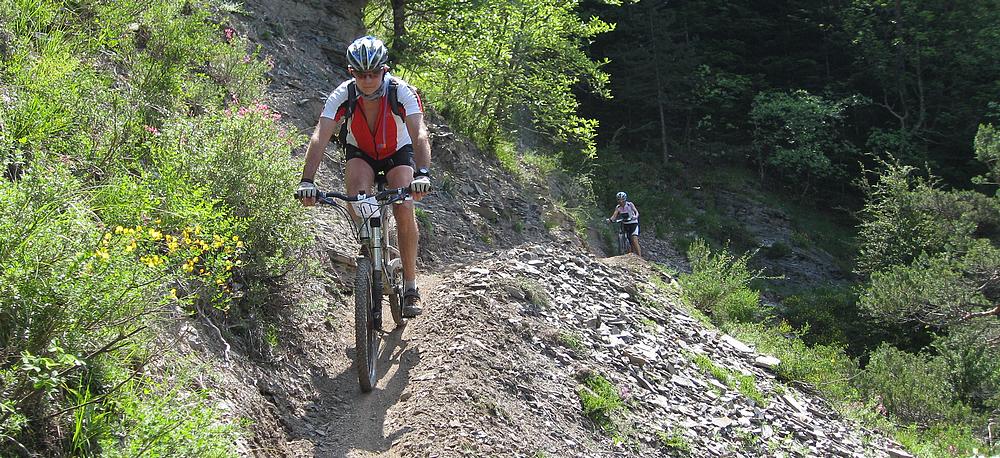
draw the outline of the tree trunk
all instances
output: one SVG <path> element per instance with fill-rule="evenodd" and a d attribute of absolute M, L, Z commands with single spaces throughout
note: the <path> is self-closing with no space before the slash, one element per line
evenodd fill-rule
<path fill-rule="evenodd" d="M 667 141 L 664 96 L 662 82 L 660 62 L 658 45 L 659 39 L 655 36 L 656 26 L 653 19 L 655 15 L 652 10 L 647 14 L 649 21 L 649 41 L 653 47 L 653 61 L 651 66 L 654 72 L 657 91 L 657 103 L 660 125 L 662 153 L 662 161 L 665 166 L 669 161 L 669 150 Z"/>
<path fill-rule="evenodd" d="M 393 35 L 391 55 L 396 56 L 397 60 L 407 48 L 405 35 L 407 35 L 405 23 L 405 12 L 406 0 L 391 0 L 391 4 L 393 17 Z"/>

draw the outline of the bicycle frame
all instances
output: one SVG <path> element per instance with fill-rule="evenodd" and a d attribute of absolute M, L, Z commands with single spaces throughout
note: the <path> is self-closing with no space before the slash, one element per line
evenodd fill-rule
<path fill-rule="evenodd" d="M 384 182 L 379 180 L 376 193 L 371 197 L 362 192 L 353 197 L 333 192 L 318 192 L 318 202 L 333 206 L 343 215 L 354 221 L 346 206 L 337 205 L 334 198 L 350 203 L 361 220 L 352 225 L 354 237 L 362 246 L 362 254 L 358 261 L 355 282 L 355 317 L 356 359 L 360 384 L 363 392 L 371 391 L 377 382 L 376 357 L 379 347 L 379 332 L 381 332 L 382 296 L 386 294 L 386 283 L 390 286 L 390 307 L 394 321 L 398 327 L 403 321 L 401 310 L 401 266 L 392 266 L 390 260 L 399 259 L 398 247 L 393 247 L 389 240 L 391 235 L 388 208 L 391 204 L 400 203 L 409 197 L 408 188 L 384 189 Z M 394 259 L 392 250 L 396 250 Z"/>
<path fill-rule="evenodd" d="M 346 218 L 353 220 L 349 211 L 344 207 L 336 203 L 335 199 L 351 203 L 361 202 L 370 206 L 367 211 L 361 210 L 362 215 L 356 215 L 361 221 L 352 226 L 355 240 L 366 247 L 365 255 L 371 258 L 375 266 L 381 270 L 384 266 L 384 256 L 389 247 L 383 247 L 381 243 L 389 237 L 387 219 L 391 216 L 384 210 L 392 204 L 402 202 L 409 196 L 407 188 L 384 189 L 384 185 L 380 181 L 376 194 L 369 196 L 363 193 L 353 197 L 334 192 L 318 192 L 318 202 L 337 208 Z"/>
<path fill-rule="evenodd" d="M 631 244 L 632 244 L 630 235 L 625 233 L 624 224 L 630 220 L 620 217 L 610 222 L 616 224 L 616 229 L 619 247 L 619 254 L 628 254 L 631 250 Z"/>

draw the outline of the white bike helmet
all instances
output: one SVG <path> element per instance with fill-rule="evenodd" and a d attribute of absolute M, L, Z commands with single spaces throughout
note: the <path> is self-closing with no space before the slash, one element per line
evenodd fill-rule
<path fill-rule="evenodd" d="M 349 45 L 346 55 L 349 66 L 355 71 L 368 72 L 379 70 L 385 65 L 388 60 L 388 51 L 383 42 L 375 37 L 369 35 L 357 39 Z"/>
<path fill-rule="evenodd" d="M 621 200 L 627 200 L 627 194 L 624 192 L 618 192 L 616 195 L 616 199 Z"/>

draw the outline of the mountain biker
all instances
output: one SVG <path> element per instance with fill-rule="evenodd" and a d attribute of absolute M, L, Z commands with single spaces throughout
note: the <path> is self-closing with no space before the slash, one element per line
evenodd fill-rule
<path fill-rule="evenodd" d="M 621 214 L 623 219 L 624 232 L 627 234 L 631 243 L 632 252 L 641 257 L 641 248 L 638 241 L 639 229 L 639 212 L 633 203 L 627 200 L 627 194 L 624 192 L 617 192 L 616 197 L 618 203 L 611 217 L 606 220 L 609 222 L 613 221 Z"/>
<path fill-rule="evenodd" d="M 409 187 L 414 200 L 420 200 L 431 190 L 430 167 L 431 155 L 429 138 L 423 118 L 422 103 L 416 91 L 402 80 L 389 73 L 387 49 L 382 41 L 372 36 L 365 36 L 354 40 L 347 49 L 348 72 L 354 77 L 339 85 L 329 96 L 308 145 L 302 177 L 296 195 L 306 207 L 315 205 L 317 193 L 314 177 L 331 137 L 338 132 L 346 157 L 345 178 L 347 195 L 353 195 L 361 190 L 370 196 L 376 173 L 385 172 L 388 188 Z M 404 317 L 413 318 L 421 313 L 419 291 L 415 283 L 419 233 L 415 219 L 413 201 L 392 206 L 397 226 L 400 254 L 402 260 L 404 287 L 402 312 Z"/>

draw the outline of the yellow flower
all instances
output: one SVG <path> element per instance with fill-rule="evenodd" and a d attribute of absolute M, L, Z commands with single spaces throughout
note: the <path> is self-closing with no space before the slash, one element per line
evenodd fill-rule
<path fill-rule="evenodd" d="M 137 246 L 136 242 L 133 240 L 125 249 L 126 252 L 131 252 L 135 250 Z"/>
<path fill-rule="evenodd" d="M 235 242 L 239 242 L 239 237 L 236 235 L 235 234 L 232 238 L 232 241 Z"/>
<path fill-rule="evenodd" d="M 172 299 L 176 299 L 178 298 L 177 294 L 177 290 L 176 288 L 172 288 L 168 296 L 168 298 Z"/>
<path fill-rule="evenodd" d="M 149 237 L 153 240 L 158 240 L 162 237 L 162 233 L 159 231 L 155 229 L 151 228 L 150 227 L 148 231 Z"/>
<path fill-rule="evenodd" d="M 102 260 L 106 260 L 109 259 L 110 255 L 105 249 L 100 249 L 95 252 L 95 257 Z"/>
<path fill-rule="evenodd" d="M 121 226 L 119 225 L 115 227 L 115 234 L 121 234 L 124 230 L 125 229 Z"/>
<path fill-rule="evenodd" d="M 103 241 L 106 243 L 110 240 L 112 236 L 111 233 L 105 233 L 103 237 Z"/>

